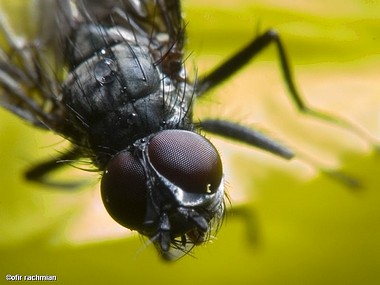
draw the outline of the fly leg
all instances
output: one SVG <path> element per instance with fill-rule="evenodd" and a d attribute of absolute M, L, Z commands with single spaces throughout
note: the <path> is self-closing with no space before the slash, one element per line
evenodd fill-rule
<path fill-rule="evenodd" d="M 256 38 L 250 43 L 207 75 L 199 79 L 196 90 L 199 97 L 204 95 L 208 91 L 215 87 L 228 78 L 233 75 L 270 44 L 274 43 L 277 48 L 281 70 L 291 98 L 298 110 L 305 114 L 336 125 L 354 133 L 374 146 L 378 147 L 376 142 L 358 126 L 346 120 L 333 115 L 318 111 L 308 106 L 302 98 L 295 84 L 288 60 L 282 43 L 277 33 L 273 30 L 269 30 Z M 240 141 L 270 152 L 286 159 L 291 159 L 294 155 L 292 151 L 270 139 L 257 131 L 238 124 L 223 120 L 206 119 L 199 123 L 199 126 L 206 131 L 225 137 Z M 360 188 L 360 183 L 354 178 L 337 170 L 322 166 L 315 166 L 319 164 L 303 155 L 296 154 L 301 160 L 318 169 L 323 173 L 351 188 Z"/>
<path fill-rule="evenodd" d="M 262 133 L 258 131 L 230 121 L 215 119 L 205 119 L 197 125 L 205 131 L 247 144 L 269 152 L 285 159 L 292 159 L 295 155 L 292 150 L 270 138 Z M 317 167 L 320 172 L 352 189 L 357 189 L 362 187 L 361 183 L 356 179 L 350 175 L 337 170 L 322 166 L 318 166 Z M 319 163 L 315 161 L 305 154 L 296 153 L 298 158 L 315 168 Z"/>
<path fill-rule="evenodd" d="M 25 173 L 25 178 L 28 180 L 46 185 L 52 187 L 66 189 L 71 189 L 76 188 L 86 183 L 82 181 L 71 182 L 63 181 L 55 181 L 49 178 L 49 175 L 56 170 L 64 166 L 66 166 L 80 157 L 80 156 L 76 148 L 74 149 L 63 153 L 59 156 L 55 158 L 48 160 L 42 162 L 36 165 L 29 169 Z"/>
<path fill-rule="evenodd" d="M 206 131 L 228 138 L 254 146 L 286 159 L 291 159 L 294 155 L 292 151 L 286 147 L 268 137 L 260 132 L 242 125 L 228 121 L 215 119 L 206 119 L 199 123 L 199 127 Z"/>
<path fill-rule="evenodd" d="M 207 75 L 204 77 L 199 79 L 197 86 L 197 92 L 198 96 L 203 96 L 206 92 L 220 84 L 220 83 L 236 73 L 253 58 L 272 43 L 274 43 L 278 52 L 280 66 L 284 80 L 292 100 L 299 111 L 305 114 L 333 124 L 353 132 L 361 138 L 364 139 L 373 146 L 378 147 L 374 139 L 361 128 L 353 123 L 337 116 L 316 110 L 308 106 L 298 90 L 295 84 L 291 70 L 284 47 L 280 38 L 276 31 L 272 30 L 268 30 L 256 38 L 246 46 Z"/>
<path fill-rule="evenodd" d="M 255 210 L 249 205 L 240 205 L 231 208 L 227 210 L 227 218 L 237 219 L 243 222 L 246 233 L 245 234 L 247 244 L 252 247 L 256 247 L 260 245 L 260 224 L 259 219 Z"/>

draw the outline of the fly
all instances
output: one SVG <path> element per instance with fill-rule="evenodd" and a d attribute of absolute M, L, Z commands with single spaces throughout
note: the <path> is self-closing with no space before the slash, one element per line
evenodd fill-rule
<path fill-rule="evenodd" d="M 48 173 L 66 164 L 60 162 L 89 159 L 102 176 L 101 183 L 101 193 L 104 205 L 109 214 L 120 224 L 149 238 L 164 259 L 174 259 L 177 251 L 188 253 L 192 247 L 210 240 L 221 225 L 225 211 L 224 202 L 225 198 L 223 168 L 219 153 L 210 141 L 204 137 L 203 132 L 212 133 L 248 144 L 289 160 L 295 155 L 291 150 L 257 131 L 237 123 L 221 119 L 207 119 L 196 123 L 192 117 L 192 109 L 195 101 L 223 81 L 233 75 L 251 59 L 269 45 L 274 44 L 278 51 L 282 72 L 291 97 L 300 111 L 324 120 L 355 130 L 353 126 L 335 117 L 310 109 L 303 101 L 295 85 L 282 42 L 275 30 L 269 30 L 259 35 L 234 55 L 208 74 L 194 81 L 188 78 L 184 65 L 185 26 L 181 14 L 180 0 L 118 0 L 112 1 L 84 0 L 34 1 L 40 15 L 36 34 L 32 38 L 20 37 L 13 32 L 4 15 L 0 14 L 0 105 L 37 127 L 55 132 L 71 142 L 72 148 L 53 160 L 44 162 L 27 171 L 26 176 L 29 180 L 64 187 L 71 184 L 58 184 L 48 180 Z"/>

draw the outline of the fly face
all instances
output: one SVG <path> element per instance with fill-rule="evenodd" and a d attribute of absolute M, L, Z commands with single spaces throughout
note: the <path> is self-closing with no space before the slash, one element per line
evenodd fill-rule
<path fill-rule="evenodd" d="M 170 245 L 184 251 L 191 244 L 200 244 L 205 241 L 211 232 L 214 221 L 217 227 L 223 215 L 223 197 L 224 191 L 222 165 L 219 154 L 209 141 L 196 133 L 182 130 L 164 130 L 156 134 L 136 141 L 130 149 L 122 151 L 114 156 L 108 164 L 103 176 L 101 186 L 102 197 L 106 208 L 110 215 L 117 221 L 128 228 L 133 229 L 149 237 L 155 244 L 165 258 L 173 258 L 169 252 Z"/>

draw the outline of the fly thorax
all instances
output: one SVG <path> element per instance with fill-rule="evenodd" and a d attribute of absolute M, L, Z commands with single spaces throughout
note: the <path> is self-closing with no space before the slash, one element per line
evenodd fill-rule
<path fill-rule="evenodd" d="M 91 147 L 116 150 L 120 150 L 140 136 L 160 130 L 165 119 L 165 103 L 163 99 L 161 79 L 163 77 L 150 56 L 147 48 L 141 46 L 129 44 L 125 42 L 106 49 L 102 49 L 92 57 L 84 61 L 71 71 L 64 85 L 64 102 L 67 107 L 68 114 L 74 119 L 70 122 L 76 122 L 75 128 L 82 128 L 84 133 L 88 134 L 88 140 Z"/>

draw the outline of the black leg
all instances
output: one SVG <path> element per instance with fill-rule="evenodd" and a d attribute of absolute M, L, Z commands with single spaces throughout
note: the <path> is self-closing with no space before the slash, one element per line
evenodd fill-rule
<path fill-rule="evenodd" d="M 64 166 L 66 166 L 71 162 L 75 161 L 79 156 L 75 148 L 62 154 L 56 158 L 49 160 L 43 162 L 36 165 L 25 172 L 25 178 L 28 180 L 40 183 L 45 185 L 54 187 L 59 188 L 69 189 L 76 188 L 84 184 L 83 181 L 70 182 L 66 181 L 55 181 L 51 180 L 48 176 L 54 171 Z"/>
<path fill-rule="evenodd" d="M 225 137 L 245 143 L 250 145 L 270 152 L 281 157 L 286 159 L 290 159 L 294 156 L 293 152 L 284 146 L 273 140 L 261 133 L 257 131 L 230 121 L 218 120 L 207 119 L 199 123 L 199 125 L 203 130 Z"/>
<path fill-rule="evenodd" d="M 252 205 L 246 205 L 240 205 L 227 209 L 226 219 L 237 219 L 243 222 L 246 233 L 244 234 L 248 245 L 253 248 L 260 246 L 260 240 L 261 230 L 260 226 L 259 219 L 256 212 L 252 207 Z"/>
<path fill-rule="evenodd" d="M 371 137 L 359 127 L 351 122 L 333 115 L 315 110 L 308 106 L 302 98 L 295 84 L 284 47 L 277 32 L 273 30 L 269 30 L 256 38 L 250 43 L 215 69 L 209 74 L 204 77 L 199 79 L 197 86 L 197 92 L 198 96 L 203 96 L 206 92 L 220 84 L 220 83 L 236 73 L 253 58 L 272 43 L 274 43 L 277 48 L 282 74 L 292 100 L 298 109 L 303 113 L 317 118 L 334 124 L 353 132 L 373 145 L 377 144 L 372 137 Z"/>
<path fill-rule="evenodd" d="M 263 134 L 255 130 L 239 124 L 228 121 L 207 119 L 199 123 L 199 126 L 205 131 L 251 145 L 286 159 L 292 159 L 295 155 L 291 150 L 266 136 Z M 348 174 L 336 169 L 332 169 L 324 166 L 300 151 L 297 151 L 297 158 L 314 168 L 318 169 L 321 173 L 338 182 L 352 189 L 358 189 L 362 188 L 360 181 Z"/>

